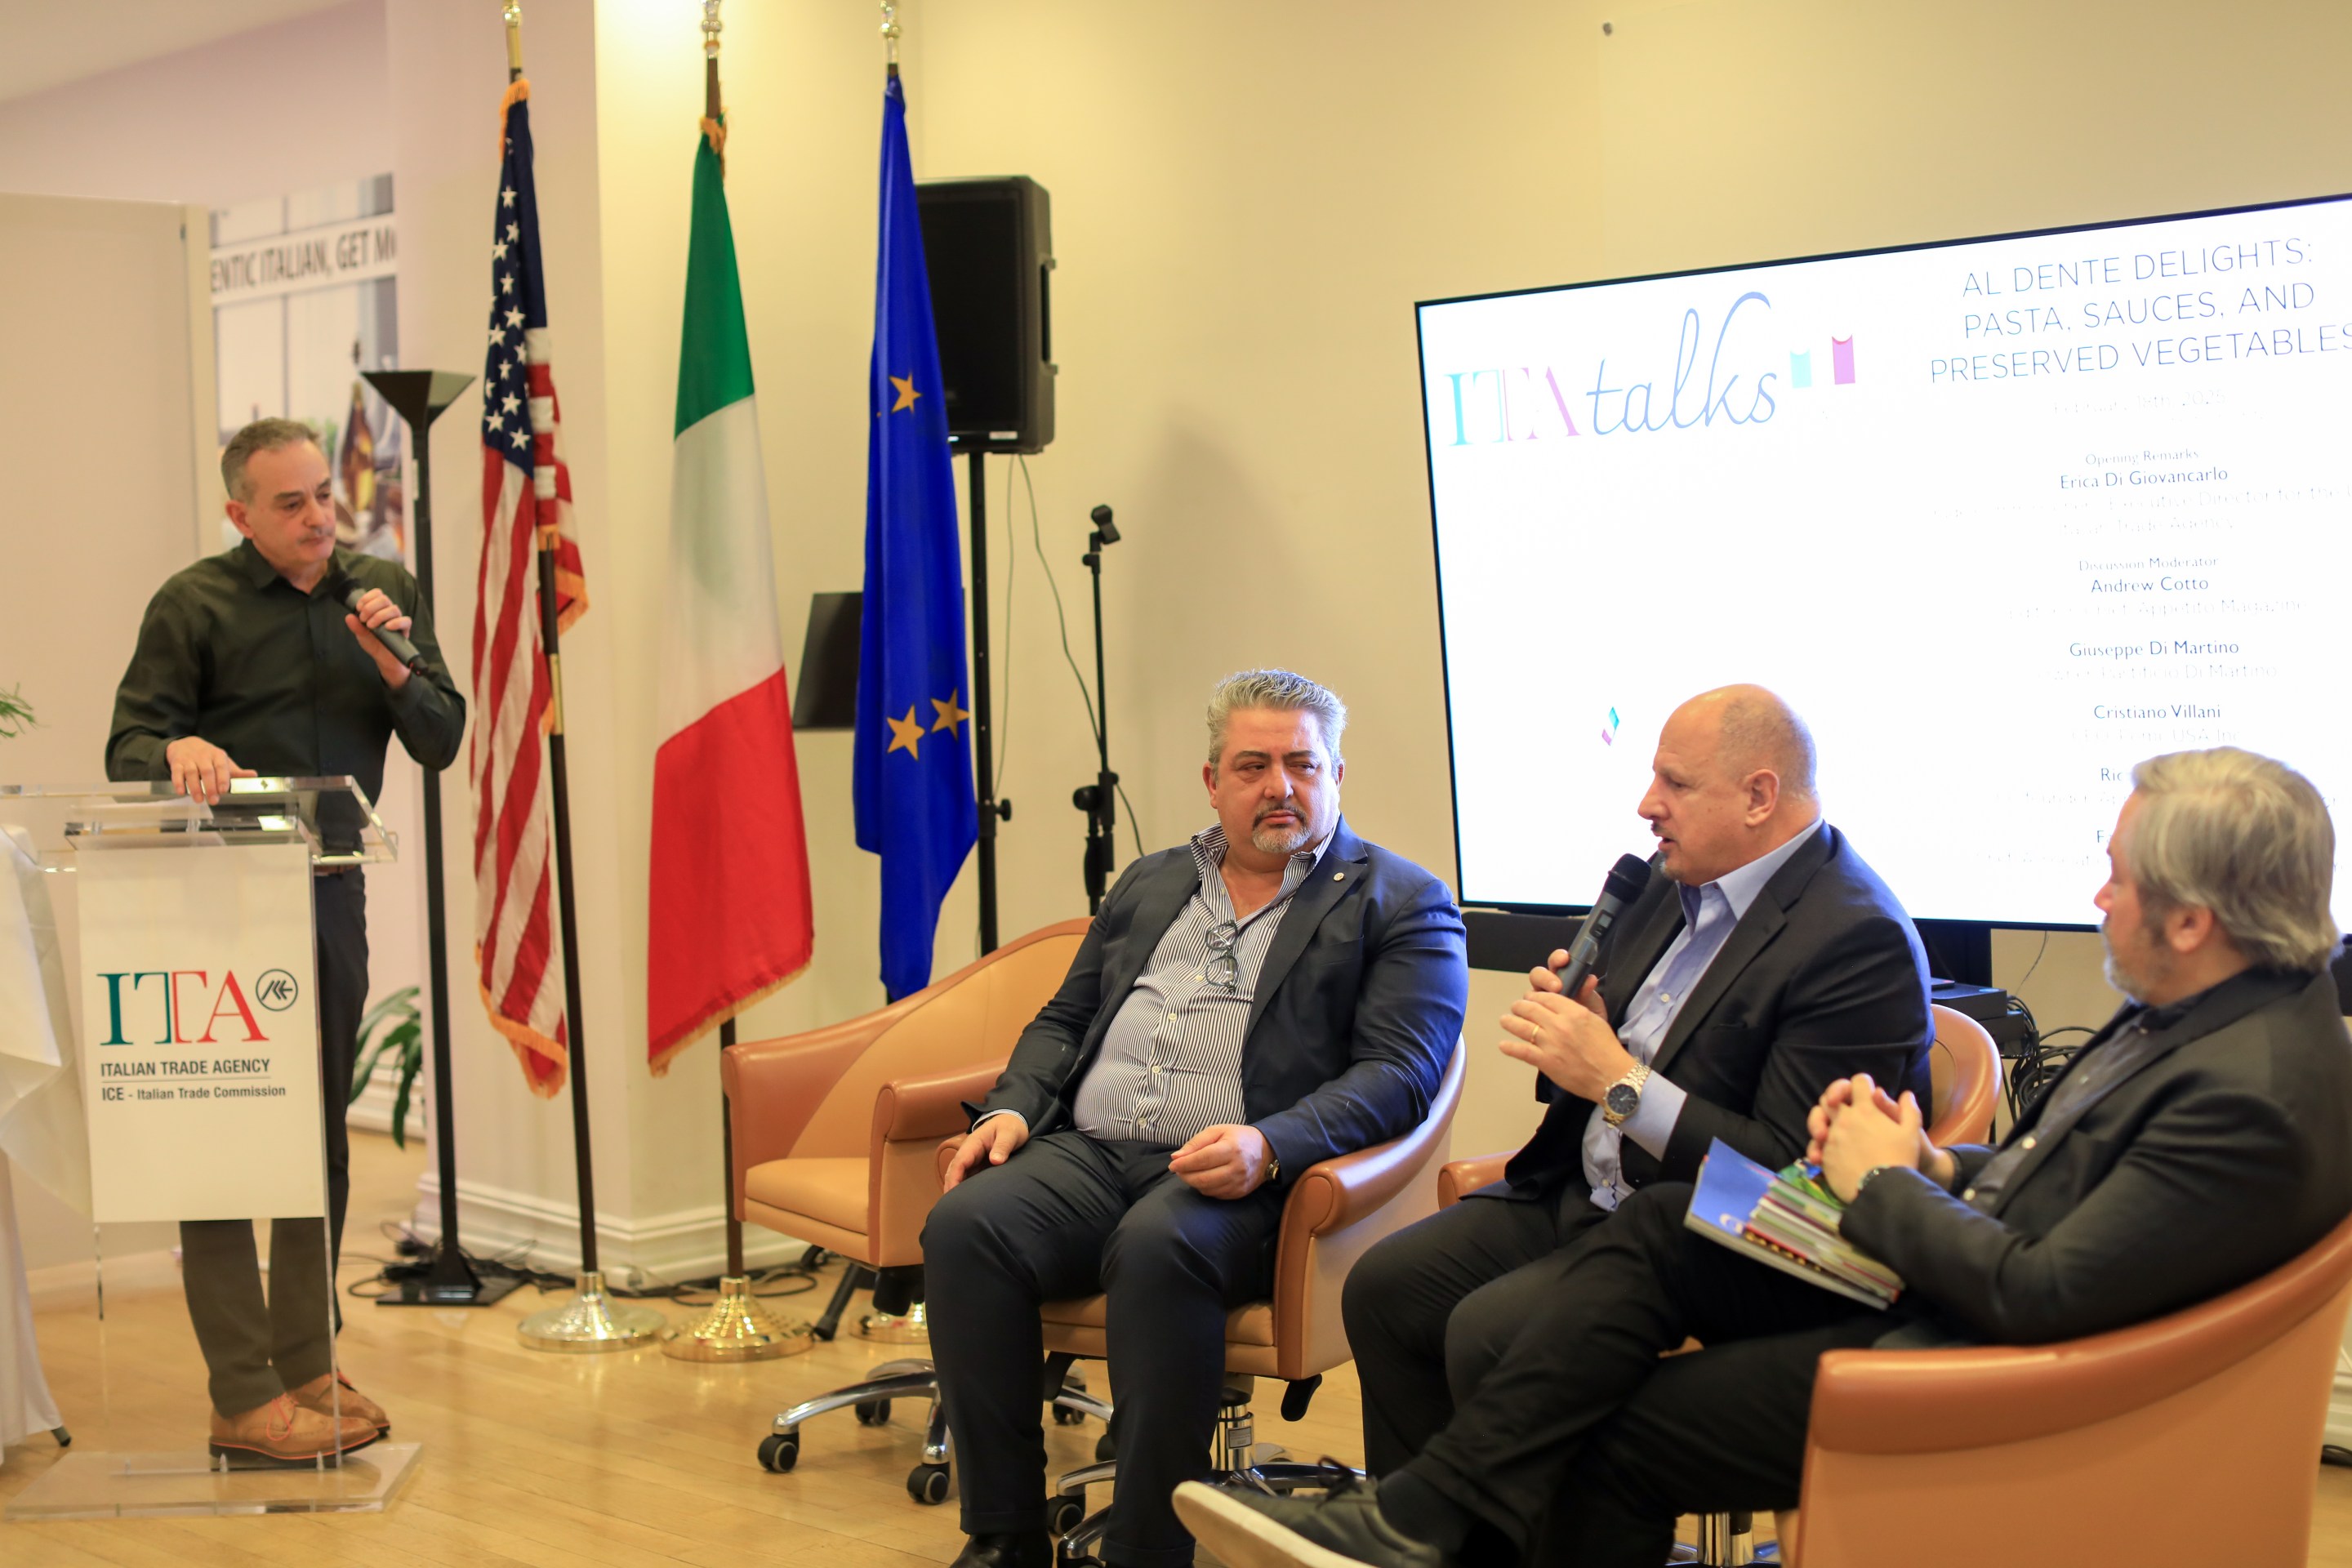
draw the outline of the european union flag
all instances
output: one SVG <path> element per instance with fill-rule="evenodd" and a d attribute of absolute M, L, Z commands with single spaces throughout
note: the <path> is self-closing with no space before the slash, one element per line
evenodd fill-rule
<path fill-rule="evenodd" d="M 970 701 L 956 502 L 942 387 L 906 130 L 904 94 L 894 69 L 886 87 L 880 184 L 880 233 L 874 345 L 869 377 L 871 427 L 854 784 L 856 843 L 882 858 L 881 977 L 894 1001 L 929 984 L 940 901 L 977 839 L 977 811 L 967 731 Z"/>

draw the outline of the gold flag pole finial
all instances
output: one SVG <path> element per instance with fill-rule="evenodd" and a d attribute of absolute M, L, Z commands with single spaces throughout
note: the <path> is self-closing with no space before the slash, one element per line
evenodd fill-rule
<path fill-rule="evenodd" d="M 896 15 L 898 7 L 893 0 L 881 0 L 880 7 L 883 17 L 880 31 L 886 44 L 887 74 L 893 80 L 898 77 L 899 68 L 898 51 L 900 30 Z"/>
<path fill-rule="evenodd" d="M 720 0 L 702 0 L 704 48 L 706 58 L 705 106 L 700 127 L 719 162 L 722 179 L 725 172 L 725 129 L 719 74 L 719 36 L 723 26 L 719 17 Z"/>
<path fill-rule="evenodd" d="M 520 79 L 522 73 L 521 34 L 521 7 L 519 0 L 503 0 L 502 14 L 506 33 L 510 81 Z"/>

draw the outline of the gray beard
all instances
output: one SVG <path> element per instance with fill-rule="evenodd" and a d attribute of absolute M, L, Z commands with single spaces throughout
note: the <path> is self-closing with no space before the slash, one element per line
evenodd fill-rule
<path fill-rule="evenodd" d="M 1302 822 L 1299 826 L 1287 832 L 1254 826 L 1250 837 L 1254 847 L 1265 854 L 1294 854 L 1308 842 L 1313 830 L 1310 825 Z"/>
<path fill-rule="evenodd" d="M 2109 986 L 2144 1006 L 2147 1001 L 2139 987 L 2149 978 L 2161 978 L 2160 973 L 2155 976 L 2143 975 L 2137 981 L 2123 972 L 2117 961 L 2104 923 L 2101 928 L 2103 942 L 2103 975 Z"/>
<path fill-rule="evenodd" d="M 2131 982 L 2121 972 L 2111 951 L 2103 953 L 2103 974 L 2106 984 L 2113 989 L 2137 1002 L 2140 1000 L 2134 993 Z"/>

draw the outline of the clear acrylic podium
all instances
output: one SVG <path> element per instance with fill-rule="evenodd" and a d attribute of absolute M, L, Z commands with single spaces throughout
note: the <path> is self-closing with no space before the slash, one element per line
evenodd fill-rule
<path fill-rule="evenodd" d="M 43 969 L 66 992 L 59 1046 L 80 1087 L 89 1138 L 95 1264 L 85 1281 L 50 1283 L 36 1296 L 36 1332 L 73 1447 L 7 1504 L 8 1520 L 382 1509 L 415 1462 L 419 1445 L 385 1440 L 290 1460 L 212 1429 L 214 1410 L 261 1404 L 330 1370 L 339 1315 L 327 1234 L 326 1115 L 320 1055 L 313 878 L 395 858 L 396 846 L 362 790 L 341 778 L 243 778 L 210 807 L 174 795 L 167 783 L 0 788 L 0 826 L 38 860 L 28 915 L 58 953 Z M 341 1419 L 341 1393 L 328 1376 L 323 1420 Z"/>

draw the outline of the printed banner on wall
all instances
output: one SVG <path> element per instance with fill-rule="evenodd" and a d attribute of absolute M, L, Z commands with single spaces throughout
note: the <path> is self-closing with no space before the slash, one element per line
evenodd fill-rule
<path fill-rule="evenodd" d="M 95 1218 L 96 1222 L 313 1216 L 325 1213 L 310 850 L 297 844 L 87 850 L 78 857 L 84 1083 Z"/>

